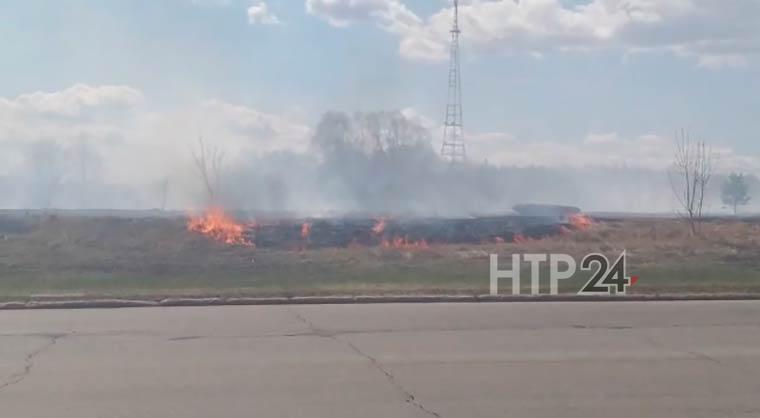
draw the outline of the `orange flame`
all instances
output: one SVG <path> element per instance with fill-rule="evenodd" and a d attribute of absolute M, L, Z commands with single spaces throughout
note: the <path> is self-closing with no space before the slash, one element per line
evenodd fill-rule
<path fill-rule="evenodd" d="M 190 216 L 187 222 L 187 230 L 199 233 L 216 241 L 231 245 L 254 246 L 253 242 L 246 238 L 244 234 L 245 230 L 244 226 L 225 213 L 223 209 L 218 207 L 213 207 L 208 209 L 205 213 L 199 216 Z"/>
<path fill-rule="evenodd" d="M 411 240 L 407 237 L 402 237 L 396 236 L 391 240 L 383 239 L 382 244 L 381 244 L 384 248 L 405 249 L 409 250 L 418 249 L 428 249 L 429 245 L 425 239 L 417 240 Z"/>
<path fill-rule="evenodd" d="M 590 217 L 584 214 L 574 214 L 568 216 L 568 222 L 574 229 L 579 230 L 584 230 L 589 228 L 593 223 Z"/>
<path fill-rule="evenodd" d="M 304 222 L 302 225 L 301 230 L 301 235 L 302 239 L 307 240 L 309 239 L 311 232 L 312 224 L 308 222 Z"/>
<path fill-rule="evenodd" d="M 384 231 L 386 226 L 385 219 L 381 218 L 379 219 L 378 219 L 376 223 L 371 229 L 373 234 L 376 235 L 382 235 Z"/>

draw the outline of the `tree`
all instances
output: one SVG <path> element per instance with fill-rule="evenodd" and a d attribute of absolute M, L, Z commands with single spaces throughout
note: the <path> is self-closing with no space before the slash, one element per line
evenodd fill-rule
<path fill-rule="evenodd" d="M 329 112 L 324 114 L 318 125 L 311 144 L 326 158 L 337 157 L 343 159 L 345 153 L 361 153 L 369 156 L 380 153 L 392 153 L 398 150 L 407 151 L 414 148 L 430 148 L 431 135 L 425 128 L 414 121 L 407 118 L 399 111 L 384 111 L 366 113 L 358 112 L 351 116 L 341 112 Z"/>
<path fill-rule="evenodd" d="M 74 178 L 78 177 L 79 201 L 79 208 L 86 208 L 91 204 L 89 195 L 92 191 L 92 180 L 99 178 L 102 170 L 102 160 L 96 148 L 90 142 L 87 137 L 82 136 L 67 150 L 66 157 L 72 165 L 69 170 Z"/>
<path fill-rule="evenodd" d="M 745 175 L 740 173 L 731 173 L 723 184 L 722 186 L 721 193 L 722 202 L 732 208 L 735 216 L 737 214 L 738 206 L 742 206 L 748 204 L 750 200 L 749 189 Z"/>
<path fill-rule="evenodd" d="M 430 134 L 424 127 L 406 117 L 400 111 L 356 113 L 351 116 L 340 112 L 330 112 L 324 115 L 316 128 L 311 145 L 321 159 L 321 183 L 331 188 L 336 199 L 344 199 L 359 208 L 378 212 L 393 211 L 411 211 L 425 199 L 420 196 L 431 189 L 431 180 L 438 159 L 432 147 Z"/>
<path fill-rule="evenodd" d="M 160 210 L 163 211 L 166 209 L 166 205 L 169 191 L 169 179 L 170 178 L 166 177 L 160 182 L 159 186 L 160 190 L 160 199 L 161 201 Z"/>
<path fill-rule="evenodd" d="M 222 165 L 225 154 L 215 147 L 205 145 L 202 137 L 198 137 L 199 150 L 196 154 L 195 150 L 192 153 L 195 165 L 206 192 L 207 200 L 207 205 L 212 206 L 218 204 L 221 191 L 221 187 Z"/>
<path fill-rule="evenodd" d="M 704 141 L 692 142 L 689 134 L 682 129 L 676 136 L 676 149 L 674 157 L 673 168 L 669 175 L 672 189 L 675 196 L 685 213 L 681 214 L 687 219 L 692 235 L 698 233 L 703 219 L 703 213 L 705 193 L 713 172 L 713 153 Z"/>

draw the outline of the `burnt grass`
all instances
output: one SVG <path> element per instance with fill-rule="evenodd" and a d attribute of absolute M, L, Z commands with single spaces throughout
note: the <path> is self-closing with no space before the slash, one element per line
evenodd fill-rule
<path fill-rule="evenodd" d="M 569 253 L 579 259 L 588 252 L 602 252 L 613 258 L 625 249 L 628 255 L 628 274 L 640 276 L 639 282 L 629 292 L 641 294 L 685 294 L 760 293 L 760 222 L 754 219 L 712 219 L 705 222 L 699 235 L 692 236 L 683 221 L 676 219 L 597 219 L 591 227 L 542 238 L 522 240 L 518 243 L 436 244 L 424 249 L 401 249 L 354 245 L 347 248 L 310 248 L 306 245 L 275 249 L 223 245 L 186 230 L 184 219 L 177 217 L 125 217 L 22 214 L 0 214 L 0 300 L 67 297 L 264 296 L 351 295 L 362 294 L 481 294 L 489 292 L 489 253 L 496 253 L 504 263 L 509 261 L 512 253 L 549 252 Z M 580 272 L 560 285 L 561 292 L 575 293 L 588 278 L 590 272 Z M 528 294 L 529 272 L 524 269 L 522 284 Z M 548 283 L 542 283 L 543 290 L 548 292 Z"/>

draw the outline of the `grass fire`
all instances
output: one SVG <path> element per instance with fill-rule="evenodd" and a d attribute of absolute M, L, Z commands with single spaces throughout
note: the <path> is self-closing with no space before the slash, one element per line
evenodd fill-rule
<path fill-rule="evenodd" d="M 305 245 L 311 248 L 344 248 L 354 245 L 377 246 L 388 249 L 411 250 L 424 250 L 435 244 L 477 244 L 489 242 L 521 242 L 588 228 L 591 224 L 590 218 L 582 213 L 565 214 L 561 208 L 553 216 L 539 215 L 516 215 L 462 218 L 386 217 L 347 217 L 302 219 L 292 218 L 280 218 L 259 222 L 243 222 L 236 220 L 221 208 L 215 205 L 200 215 L 191 215 L 188 220 L 188 230 L 198 233 L 212 240 L 229 245 L 256 246 L 287 249 L 291 248 L 303 250 Z"/>
<path fill-rule="evenodd" d="M 187 230 L 201 234 L 211 239 L 225 244 L 232 245 L 255 246 L 245 235 L 246 227 L 231 217 L 221 207 L 211 207 L 202 214 L 197 216 L 191 215 L 187 222 Z"/>
<path fill-rule="evenodd" d="M 754 265 L 760 256 L 760 219 L 717 219 L 704 222 L 702 240 L 695 240 L 680 219 L 593 217 L 593 224 L 546 216 L 512 215 L 465 218 L 414 218 L 379 216 L 346 216 L 326 218 L 260 217 L 254 222 L 244 213 L 231 214 L 217 208 L 194 216 L 133 217 L 34 212 L 0 213 L 0 265 L 4 266 L 0 283 L 0 299 L 34 294 L 81 293 L 84 297 L 195 296 L 213 294 L 267 296 L 288 295 L 435 293 L 487 293 L 489 253 L 506 257 L 515 253 L 565 253 L 579 257 L 592 251 L 615 256 L 625 249 L 630 257 L 629 269 L 641 278 L 632 292 L 644 294 L 739 292 L 760 291 L 760 278 Z"/>

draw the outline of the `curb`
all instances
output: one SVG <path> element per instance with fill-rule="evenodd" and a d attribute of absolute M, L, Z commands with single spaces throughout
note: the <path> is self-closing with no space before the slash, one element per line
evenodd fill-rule
<path fill-rule="evenodd" d="M 760 300 L 760 294 L 731 294 L 649 295 L 607 296 L 550 295 L 528 296 L 498 295 L 385 295 L 268 297 L 262 298 L 246 297 L 167 298 L 161 299 L 100 299 L 45 301 L 36 300 L 4 302 L 0 303 L 0 310 L 63 309 L 92 309 L 115 308 L 160 307 L 213 306 L 293 305 L 344 304 L 426 303 L 489 303 L 510 302 L 514 303 L 539 302 L 647 302 L 670 301 L 743 301 Z"/>

